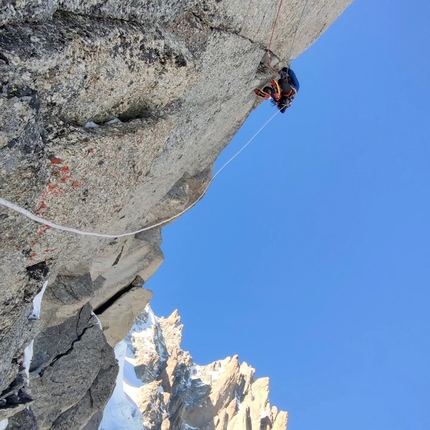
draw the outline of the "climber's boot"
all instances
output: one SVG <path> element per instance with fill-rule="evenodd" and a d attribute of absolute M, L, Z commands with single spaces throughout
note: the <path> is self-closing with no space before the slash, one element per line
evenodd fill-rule
<path fill-rule="evenodd" d="M 268 92 L 262 90 L 258 88 L 254 89 L 254 91 L 256 95 L 265 99 L 269 99 L 271 96 L 272 95 Z"/>

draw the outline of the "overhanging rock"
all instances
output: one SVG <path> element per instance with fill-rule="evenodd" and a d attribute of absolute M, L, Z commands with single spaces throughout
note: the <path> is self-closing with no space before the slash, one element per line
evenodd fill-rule
<path fill-rule="evenodd" d="M 138 230 L 147 224 L 168 219 L 196 200 L 211 177 L 212 164 L 257 104 L 252 89 L 270 80 L 271 75 L 265 63 L 267 46 L 278 4 L 268 0 L 250 0 L 244 8 L 243 0 L 222 1 L 216 0 L 139 1 L 23 0 L 19 2 L 3 2 L 0 8 L 0 73 L 2 77 L 0 97 L 0 196 L 45 219 L 82 230 L 113 234 Z M 61 327 L 87 313 L 90 305 L 97 308 L 111 299 L 139 275 L 146 282 L 162 262 L 160 230 L 123 238 L 97 238 L 62 232 L 43 226 L 1 206 L 0 217 L 2 236 L 0 253 L 0 393 L 8 389 L 22 374 L 21 364 L 24 349 L 34 338 L 38 367 L 31 370 L 29 391 L 34 398 L 31 408 L 41 428 L 62 428 L 77 428 L 96 425 L 100 417 L 87 404 L 94 404 L 101 410 L 114 382 L 111 349 L 97 325 L 87 329 L 79 342 L 64 335 Z M 346 7 L 351 0 L 290 0 L 283 3 L 272 45 L 272 65 L 281 66 L 307 49 Z M 47 393 L 36 382 L 40 376 L 36 369 L 49 367 L 48 350 L 39 340 L 48 333 L 52 344 L 79 346 L 90 335 L 95 349 L 106 351 L 102 357 L 95 358 L 90 348 L 74 349 L 46 371 L 46 376 L 65 359 L 69 364 L 55 375 L 57 396 L 65 399 L 68 380 L 73 386 L 71 373 L 79 367 L 91 374 L 92 387 L 72 387 L 76 395 L 63 404 L 49 402 Z M 47 279 L 48 283 L 39 320 L 29 320 L 33 300 Z M 130 316 L 122 328 L 109 325 L 108 342 L 113 345 L 129 323 Z M 0 419 L 10 415 L 7 405 L 0 405 Z M 113 310 L 106 309 L 101 317 L 112 321 Z M 96 400 L 89 395 L 97 388 L 102 395 Z M 97 127 L 85 127 L 90 122 Z"/>

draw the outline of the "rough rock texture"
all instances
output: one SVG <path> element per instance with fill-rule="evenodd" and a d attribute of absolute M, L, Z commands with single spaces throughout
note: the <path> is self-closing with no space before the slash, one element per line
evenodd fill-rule
<path fill-rule="evenodd" d="M 7 430 L 39 430 L 39 426 L 38 426 L 36 418 L 32 411 L 28 409 L 24 409 L 19 413 L 18 413 L 8 420 L 8 425 Z"/>
<path fill-rule="evenodd" d="M 133 286 L 121 295 L 115 302 L 115 303 L 98 315 L 102 325 L 104 334 L 108 343 L 113 347 L 122 340 L 123 340 L 128 331 L 127 328 L 131 326 L 136 318 L 144 309 L 152 296 L 152 292 L 148 290 L 144 289 L 139 286 Z"/>
<path fill-rule="evenodd" d="M 147 225 L 170 219 L 200 197 L 211 177 L 213 162 L 257 104 L 251 89 L 268 81 L 271 76 L 266 66 L 266 49 L 278 3 L 267 0 L 250 0 L 244 8 L 243 0 L 161 0 L 157 1 L 111 0 L 7 0 L 0 3 L 0 196 L 46 219 L 80 229 L 113 234 L 136 231 Z M 104 337 L 96 326 L 86 329 L 84 339 L 91 335 L 97 349 L 107 353 L 97 358 L 89 348 L 81 348 L 79 357 L 72 347 L 82 343 L 83 339 L 64 337 L 61 327 L 79 317 L 89 303 L 96 310 L 115 303 L 114 297 L 125 299 L 123 292 L 138 276 L 146 282 L 162 262 L 160 228 L 125 237 L 99 238 L 66 233 L 46 228 L 0 205 L 2 240 L 0 255 L 0 420 L 21 411 L 23 402 L 30 401 L 24 391 L 17 398 L 7 395 L 23 374 L 23 352 L 33 338 L 36 357 L 50 357 L 41 339 L 49 333 L 51 344 L 67 344 L 68 360 L 77 360 L 66 371 L 86 366 L 92 384 L 105 383 L 108 393 L 114 371 Z M 352 0 L 310 0 L 298 28 L 305 0 L 285 0 L 272 43 L 272 64 L 280 66 L 305 51 Z M 51 402 L 37 384 L 35 375 L 30 375 L 31 406 L 41 428 L 59 427 L 76 429 L 82 426 L 106 396 L 88 400 L 90 387 L 73 387 L 74 399 L 64 403 Z M 34 299 L 46 279 L 49 285 L 43 299 L 41 320 L 28 320 Z M 64 370 L 56 388 L 59 398 L 64 397 L 70 377 Z M 111 328 L 118 313 L 103 310 L 104 323 Z M 117 333 L 126 332 L 130 327 L 131 317 L 118 322 Z M 109 339 L 112 345 L 120 334 L 115 334 Z M 37 364 L 44 369 L 50 361 Z"/>
<path fill-rule="evenodd" d="M 194 363 L 189 353 L 180 348 L 182 325 L 178 325 L 179 317 L 176 311 L 168 318 L 157 318 L 148 307 L 137 319 L 126 339 L 132 359 L 128 358 L 128 364 L 133 363 L 136 375 L 143 383 L 129 393 L 143 414 L 143 429 L 155 429 L 250 430 L 272 429 L 286 430 L 288 414 L 269 404 L 269 378 L 254 379 L 255 370 L 245 363 L 240 364 L 236 356 L 217 361 L 205 366 L 199 366 Z M 113 408 L 110 403 L 107 408 Z"/>
<path fill-rule="evenodd" d="M 91 312 L 91 306 L 87 304 L 73 317 L 56 326 L 49 327 L 40 333 L 35 339 L 34 354 L 30 369 L 31 375 L 30 384 L 32 395 L 38 400 L 31 406 L 41 428 L 61 429 L 66 428 L 82 428 L 90 418 L 104 406 L 112 393 L 117 371 L 117 366 L 113 351 L 107 343 L 99 327 L 96 319 Z"/>

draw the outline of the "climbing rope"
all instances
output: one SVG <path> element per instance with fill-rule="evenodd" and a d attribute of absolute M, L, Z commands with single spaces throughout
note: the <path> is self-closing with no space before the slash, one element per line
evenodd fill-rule
<path fill-rule="evenodd" d="M 60 225 L 44 219 L 35 215 L 27 210 L 0 197 L 0 204 L 23 215 L 32 220 L 55 229 L 86 236 L 92 236 L 106 238 L 118 238 L 128 236 L 130 236 L 159 227 L 177 218 L 187 212 L 201 200 L 212 183 L 225 167 L 233 161 L 257 136 L 272 120 L 280 111 L 278 111 L 268 120 L 264 124 L 248 141 L 245 145 L 222 166 L 214 175 L 198 199 L 189 206 L 177 214 L 168 219 L 132 232 L 117 234 L 106 234 L 84 231 Z"/>
<path fill-rule="evenodd" d="M 267 50 L 268 54 L 268 66 L 272 72 L 276 77 L 278 74 L 278 72 L 272 68 L 271 64 L 271 60 L 270 51 L 273 38 L 278 19 L 283 2 L 283 0 L 280 0 L 280 1 L 277 12 L 274 22 L 272 26 L 272 30 Z"/>
<path fill-rule="evenodd" d="M 269 68 L 275 76 L 278 76 L 278 72 L 272 67 L 271 62 L 271 54 L 270 56 L 272 42 L 278 19 L 283 2 L 283 0 L 280 0 L 277 12 L 272 28 L 272 30 L 267 50 L 268 56 L 268 61 L 267 63 Z M 306 0 L 302 9 L 300 17 L 294 33 L 293 38 L 291 45 L 289 54 L 287 58 L 287 65 L 290 66 L 291 57 L 297 33 L 300 26 L 309 0 Z"/>

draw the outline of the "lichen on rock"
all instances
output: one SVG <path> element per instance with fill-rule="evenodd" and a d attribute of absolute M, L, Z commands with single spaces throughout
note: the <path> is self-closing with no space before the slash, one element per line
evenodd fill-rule
<path fill-rule="evenodd" d="M 125 1 L 110 0 L 25 0 L 1 2 L 0 8 L 0 196 L 45 219 L 82 230 L 112 234 L 134 231 L 150 224 L 168 220 L 197 200 L 211 179 L 213 162 L 258 103 L 251 89 L 270 80 L 266 50 L 277 8 L 276 2 L 251 0 L 244 8 L 243 1 L 195 0 Z M 160 229 L 121 238 L 98 238 L 64 233 L 35 222 L 0 205 L 2 239 L 0 250 L 0 396 L 0 420 L 20 414 L 14 422 L 35 420 L 40 428 L 97 428 L 101 412 L 114 383 L 111 347 L 129 328 L 151 293 L 136 290 L 153 275 L 163 260 Z M 351 0 L 291 0 L 283 4 L 271 47 L 273 67 L 283 66 L 310 46 Z M 23 406 L 9 404 L 17 401 L 6 395 L 22 376 L 23 351 L 34 339 L 35 366 L 30 373 L 30 387 L 24 388 L 32 414 L 22 414 Z M 71 364 L 55 375 L 57 397 L 66 400 L 67 380 L 74 395 L 63 403 L 51 402 L 39 384 L 39 369 L 46 369 L 46 379 L 62 361 Z M 87 323 L 92 324 L 91 309 L 99 310 L 103 331 L 97 324 L 71 338 L 62 328 L 89 313 Z M 30 319 L 33 300 L 47 280 L 47 288 L 42 301 L 40 319 Z M 78 388 L 71 375 L 80 366 L 92 385 Z M 72 350 L 52 365 L 49 344 L 61 346 L 59 354 Z M 89 338 L 104 355 L 98 356 L 83 344 Z M 119 311 L 133 301 L 138 296 L 140 304 L 127 312 Z M 96 388 L 101 394 L 97 400 L 90 397 Z M 84 127 L 91 122 L 99 127 Z"/>

